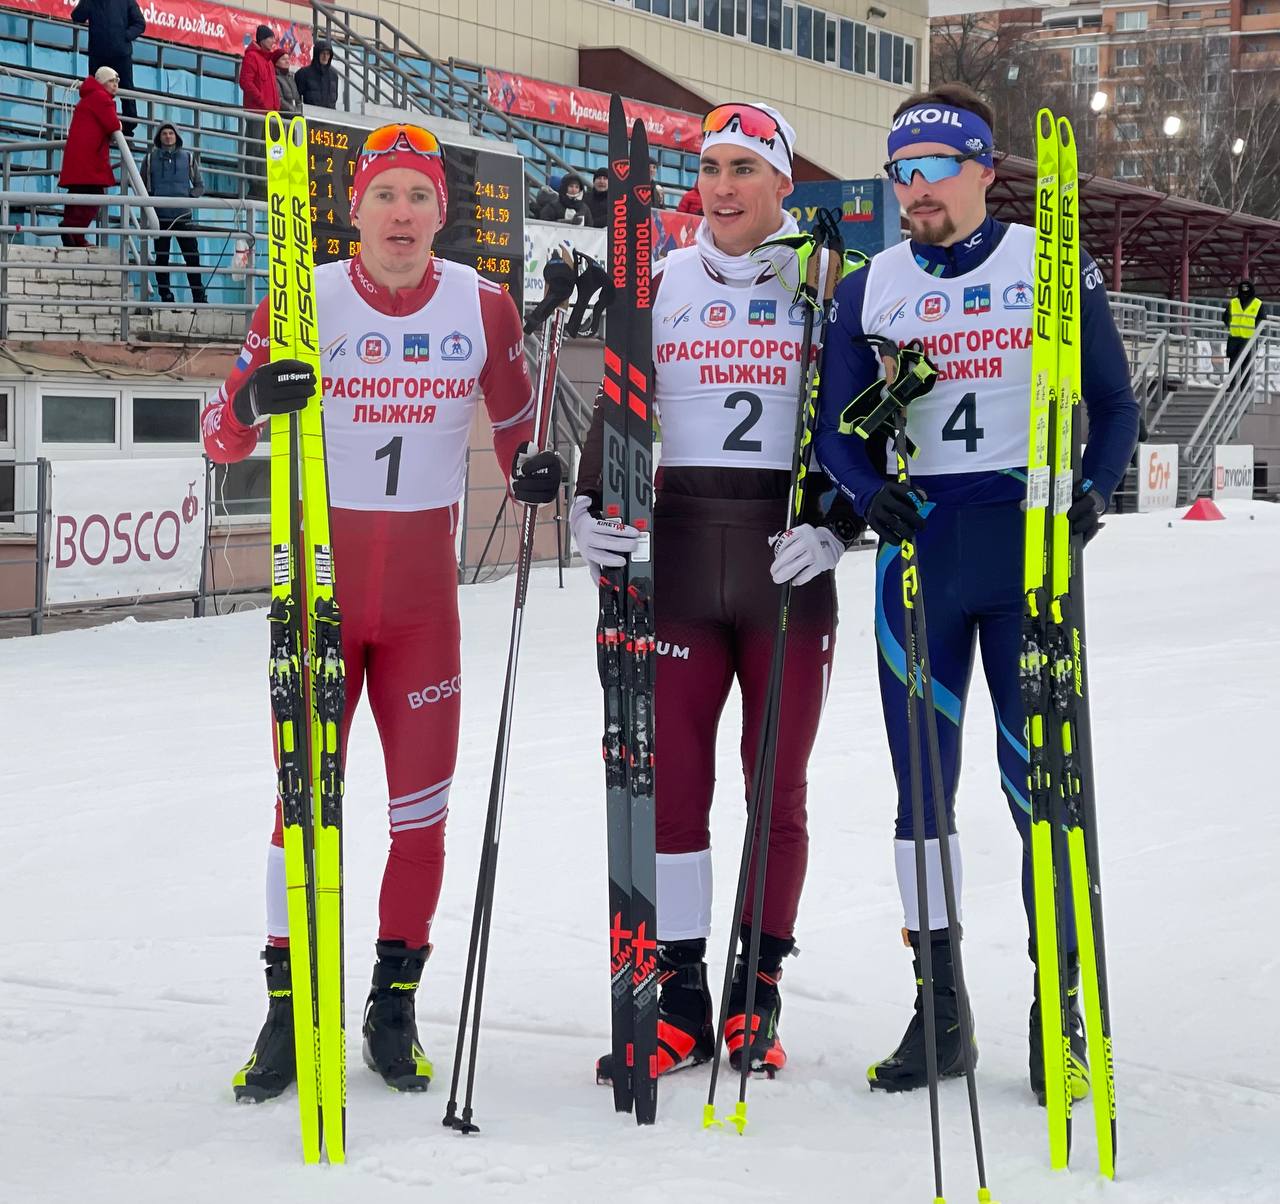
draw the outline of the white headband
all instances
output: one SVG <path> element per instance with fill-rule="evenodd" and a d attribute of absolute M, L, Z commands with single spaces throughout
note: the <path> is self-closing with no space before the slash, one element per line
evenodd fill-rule
<path fill-rule="evenodd" d="M 702 150 L 718 145 L 732 145 L 741 147 L 758 154 L 788 178 L 793 178 L 792 154 L 795 143 L 795 131 L 778 110 L 766 104 L 754 102 L 745 102 L 747 107 L 759 110 L 773 118 L 777 125 L 780 135 L 766 141 L 744 133 L 735 119 L 726 128 L 718 132 L 710 132 L 703 135 Z"/>

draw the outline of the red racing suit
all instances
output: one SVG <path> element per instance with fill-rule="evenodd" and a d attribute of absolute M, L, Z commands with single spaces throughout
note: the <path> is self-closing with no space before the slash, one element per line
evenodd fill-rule
<path fill-rule="evenodd" d="M 483 395 L 501 465 L 509 465 L 520 443 L 533 437 L 533 401 L 519 314 L 509 294 L 464 266 L 433 257 L 419 286 L 393 294 L 371 280 L 358 258 L 316 268 L 332 535 L 346 672 L 343 754 L 361 692 L 367 690 L 383 749 L 389 798 L 390 848 L 380 896 L 379 940 L 401 940 L 414 949 L 426 944 L 442 884 L 445 824 L 457 753 L 461 691 L 460 640 L 454 543 L 472 413 Z M 205 450 L 216 463 L 239 461 L 253 452 L 264 426 L 247 428 L 236 419 L 231 400 L 255 369 L 269 360 L 267 301 L 259 304 L 233 372 L 202 417 Z M 288 943 L 279 800 L 268 866 L 268 936 L 272 944 Z"/>

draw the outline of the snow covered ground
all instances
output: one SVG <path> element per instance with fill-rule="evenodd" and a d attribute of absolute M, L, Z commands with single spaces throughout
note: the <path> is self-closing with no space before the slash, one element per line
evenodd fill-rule
<path fill-rule="evenodd" d="M 262 875 L 273 785 L 264 689 L 264 614 L 103 628 L 0 642 L 0 1201 L 16 1202 L 550 1200 L 926 1201 L 932 1199 L 927 1098 L 871 1096 L 864 1067 L 893 1047 L 906 1020 L 911 984 L 891 866 L 892 784 L 874 682 L 870 554 L 849 556 L 839 570 L 842 622 L 831 694 L 811 775 L 812 862 L 798 933 L 804 956 L 787 964 L 783 1027 L 791 1062 L 782 1079 L 753 1083 L 748 1136 L 700 1129 L 706 1070 L 662 1083 L 659 1124 L 640 1131 L 592 1081 L 593 1058 L 607 1046 L 604 829 L 592 589 L 579 569 L 557 593 L 553 571 L 537 572 L 529 604 L 476 1102 L 483 1134 L 465 1140 L 442 1127 L 509 619 L 511 582 L 463 590 L 465 705 L 462 750 L 450 821 L 450 863 L 418 1014 L 438 1079 L 422 1098 L 392 1095 L 359 1063 L 358 1014 L 368 983 L 386 819 L 377 740 L 367 708 L 355 720 L 347 790 L 349 1164 L 343 1169 L 300 1165 L 295 1095 L 258 1108 L 234 1106 L 229 1085 L 262 1020 Z M 971 710 L 960 812 L 965 854 L 966 954 L 981 1047 L 979 1078 L 990 1185 L 1003 1204 L 1278 1200 L 1280 1081 L 1276 746 L 1280 660 L 1280 507 L 1234 503 L 1224 524 L 1172 523 L 1161 515 L 1115 517 L 1090 554 L 1090 637 L 1119 1104 L 1119 1176 L 1113 1185 L 1094 1176 L 1092 1117 L 1079 1109 L 1072 1172 L 1049 1172 L 1044 1122 L 1026 1087 L 1026 1015 L 1032 986 L 1019 896 L 1017 839 L 996 785 L 993 720 L 979 693 Z M 715 831 L 718 883 L 712 978 L 718 982 L 741 829 L 736 702 L 725 713 Z M 942 1089 L 947 1199 L 973 1200 L 975 1179 L 963 1082 Z"/>

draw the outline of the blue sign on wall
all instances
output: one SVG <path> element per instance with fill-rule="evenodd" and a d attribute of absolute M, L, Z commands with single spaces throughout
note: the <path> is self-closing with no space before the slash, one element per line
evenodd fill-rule
<path fill-rule="evenodd" d="M 886 179 L 797 183 L 784 204 L 797 221 L 802 231 L 813 229 L 819 208 L 838 210 L 841 219 L 840 228 L 847 246 L 871 256 L 901 240 L 900 210 L 890 182 Z"/>

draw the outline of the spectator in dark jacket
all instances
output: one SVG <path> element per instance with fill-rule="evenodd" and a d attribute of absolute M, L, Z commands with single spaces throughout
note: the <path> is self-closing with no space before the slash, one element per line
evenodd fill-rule
<path fill-rule="evenodd" d="M 537 216 L 539 220 L 589 226 L 593 224 L 585 195 L 583 179 L 575 173 L 568 173 L 563 178 L 554 199 L 547 199 L 549 189 L 539 193 Z"/>
<path fill-rule="evenodd" d="M 113 134 L 122 128 L 114 100 L 121 79 L 113 67 L 103 66 L 80 85 L 80 100 L 73 111 L 58 185 L 70 192 L 102 195 L 117 182 L 108 156 Z M 88 227 L 95 222 L 100 206 L 92 204 L 67 204 L 61 227 Z M 87 247 L 92 245 L 85 234 L 65 234 L 61 235 L 64 246 Z"/>
<path fill-rule="evenodd" d="M 283 57 L 276 61 L 275 66 L 277 85 L 280 97 L 280 112 L 284 115 L 302 113 L 302 100 L 294 76 L 290 74 L 287 58 Z"/>
<path fill-rule="evenodd" d="M 287 53 L 286 49 L 278 47 L 275 33 L 268 25 L 258 25 L 254 41 L 246 48 L 240 71 L 240 84 L 243 95 L 243 108 L 260 112 L 279 111 L 280 95 L 275 66 L 276 62 Z"/>
<path fill-rule="evenodd" d="M 608 224 L 608 196 L 609 174 L 607 168 L 598 168 L 594 174 L 592 180 L 592 188 L 586 197 L 590 218 L 589 224 L 599 228 L 606 228 Z"/>
<path fill-rule="evenodd" d="M 332 64 L 333 55 L 331 45 L 325 40 L 315 42 L 311 63 L 296 73 L 295 81 L 304 104 L 332 109 L 337 107 L 339 87 L 339 76 Z"/>
<path fill-rule="evenodd" d="M 165 122 L 156 132 L 153 147 L 142 161 L 141 174 L 144 185 L 151 196 L 197 198 L 205 194 L 197 152 L 185 148 L 180 134 L 174 125 Z M 157 286 L 162 301 L 173 302 L 168 267 L 172 242 L 176 238 L 188 269 L 187 278 L 194 304 L 204 303 L 207 299 L 199 269 L 198 242 L 190 233 L 193 214 L 190 208 L 163 208 L 156 211 L 162 230 L 173 231 L 174 235 L 160 235 L 154 241 Z"/>
<path fill-rule="evenodd" d="M 132 53 L 133 42 L 145 32 L 146 24 L 137 0 L 79 0 L 71 15 L 72 22 L 86 25 L 88 30 L 88 71 L 93 76 L 101 66 L 111 67 L 119 77 L 120 86 L 133 90 Z M 134 99 L 126 98 L 121 102 L 125 119 L 121 127 L 126 137 L 132 137 L 136 125 L 137 109 Z"/>

